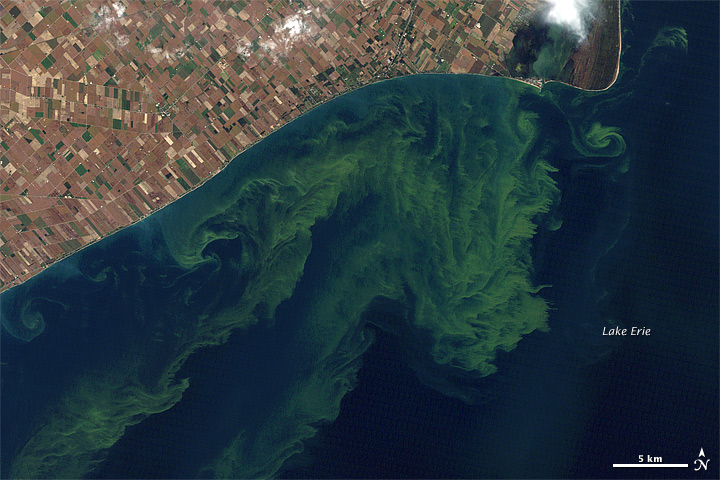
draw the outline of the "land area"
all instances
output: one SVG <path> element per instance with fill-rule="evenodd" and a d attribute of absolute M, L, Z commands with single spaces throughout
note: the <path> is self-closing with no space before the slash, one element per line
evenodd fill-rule
<path fill-rule="evenodd" d="M 621 47 L 620 2 L 616 0 L 598 0 L 591 14 L 592 20 L 584 38 L 579 40 L 576 32 L 563 32 L 561 28 L 547 23 L 545 19 L 549 5 L 545 3 L 540 3 L 534 15 L 525 17 L 513 26 L 514 38 L 512 47 L 504 58 L 505 65 L 512 76 L 536 82 L 539 76 L 538 67 L 542 72 L 541 84 L 546 81 L 559 81 L 586 90 L 604 90 L 614 83 L 618 75 Z M 544 62 L 539 62 L 545 49 L 547 54 Z"/>
<path fill-rule="evenodd" d="M 563 74 L 559 80 L 586 90 L 604 90 L 614 83 L 617 77 L 619 68 L 619 58 L 621 50 L 620 9 L 620 3 L 615 1 L 602 1 L 600 5 L 599 15 L 589 33 L 587 38 L 571 55 L 563 70 Z"/>
<path fill-rule="evenodd" d="M 516 30 L 531 18 L 541 0 L 431 1 L 410 0 L 148 1 L 116 0 L 38 1 L 0 1 L 0 292 L 27 279 L 59 259 L 149 215 L 210 179 L 239 153 L 299 115 L 340 94 L 377 81 L 420 72 L 461 73 L 511 76 L 503 60 L 512 48 Z M 587 56 L 575 58 L 577 82 L 594 76 L 583 69 L 605 68 L 618 57 L 592 48 Z M 539 86 L 541 79 L 524 79 Z"/>

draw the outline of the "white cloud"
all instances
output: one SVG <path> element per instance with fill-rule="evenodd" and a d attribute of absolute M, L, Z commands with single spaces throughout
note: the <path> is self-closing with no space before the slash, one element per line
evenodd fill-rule
<path fill-rule="evenodd" d="M 161 62 L 163 59 L 168 60 L 174 60 L 184 56 L 187 50 L 183 47 L 179 47 L 172 51 L 169 50 L 162 47 L 157 47 L 150 45 L 147 49 L 148 53 L 150 53 L 156 61 Z"/>
<path fill-rule="evenodd" d="M 310 9 L 303 9 L 303 10 L 286 18 L 276 27 L 271 35 L 267 38 L 258 39 L 258 44 L 263 51 L 271 57 L 274 61 L 279 57 L 288 57 L 293 46 L 310 38 L 317 33 L 317 25 L 313 22 L 306 21 L 308 15 L 314 12 Z M 251 54 L 246 46 L 237 46 L 236 52 L 245 56 Z"/>
<path fill-rule="evenodd" d="M 129 43 L 129 39 L 127 35 L 123 34 L 118 34 L 116 37 L 117 42 L 119 46 L 124 47 Z"/>
<path fill-rule="evenodd" d="M 549 0 L 550 7 L 546 15 L 546 21 L 550 23 L 559 25 L 573 33 L 582 39 L 586 37 L 588 24 L 594 16 L 595 6 L 593 0 Z"/>
<path fill-rule="evenodd" d="M 247 57 L 251 55 L 250 45 L 249 44 L 245 45 L 242 45 L 238 44 L 236 48 L 236 53 L 245 57 Z"/>
<path fill-rule="evenodd" d="M 114 9 L 115 13 L 118 18 L 123 16 L 126 8 L 125 5 L 119 2 L 117 2 L 112 5 L 113 10 Z"/>
<path fill-rule="evenodd" d="M 287 19 L 285 23 L 281 27 L 281 31 L 288 33 L 286 34 L 292 38 L 300 35 L 308 29 L 308 25 L 301 19 L 299 15 L 293 15 Z"/>
<path fill-rule="evenodd" d="M 90 24 L 94 27 L 96 31 L 101 32 L 105 30 L 114 30 L 119 24 L 119 19 L 123 16 L 126 9 L 125 5 L 120 2 L 115 2 L 109 7 L 105 5 L 101 5 L 95 12 L 94 18 L 90 19 Z"/>

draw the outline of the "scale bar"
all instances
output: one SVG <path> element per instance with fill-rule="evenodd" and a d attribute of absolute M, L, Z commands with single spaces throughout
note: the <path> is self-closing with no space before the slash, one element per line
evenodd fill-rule
<path fill-rule="evenodd" d="M 613 464 L 613 468 L 688 468 L 688 464 L 681 464 L 659 463 L 644 463 L 642 464 Z"/>

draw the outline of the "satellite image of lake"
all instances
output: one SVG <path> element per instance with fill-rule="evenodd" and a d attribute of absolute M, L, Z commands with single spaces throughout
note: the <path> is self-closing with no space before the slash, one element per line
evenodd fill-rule
<path fill-rule="evenodd" d="M 514 79 L 467 74 L 417 74 L 375 83 L 337 97 L 292 121 L 232 160 L 220 174 L 145 219 L 83 249 L 1 294 L 1 476 L 10 478 L 718 478 L 719 207 L 718 2 L 637 2 L 622 5 L 622 54 L 617 82 L 605 91 L 586 91 L 553 81 L 538 87 Z"/>

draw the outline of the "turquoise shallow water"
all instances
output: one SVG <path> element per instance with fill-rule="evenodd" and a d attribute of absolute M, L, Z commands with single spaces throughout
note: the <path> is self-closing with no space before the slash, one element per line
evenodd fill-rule
<path fill-rule="evenodd" d="M 205 477 L 252 477 L 273 475 L 283 468 L 288 476 L 477 476 L 569 475 L 575 460 L 598 390 L 588 392 L 585 369 L 622 347 L 597 335 L 602 325 L 635 321 L 624 305 L 616 270 L 632 247 L 609 249 L 639 235 L 633 220 L 641 204 L 635 164 L 644 158 L 642 137 L 659 128 L 657 121 L 631 123 L 627 114 L 648 91 L 643 75 L 631 71 L 610 91 L 592 95 L 552 84 L 542 92 L 514 81 L 470 76 L 418 76 L 385 82 L 349 94 L 312 111 L 243 154 L 206 185 L 149 218 L 77 254 L 2 296 L 2 476 Z M 644 58 L 645 72 L 684 60 L 683 46 L 668 46 L 666 32 Z M 413 447 L 399 452 L 383 441 L 401 420 L 405 427 L 395 442 Z M 440 467 L 428 468 L 437 445 L 447 445 Z M 502 439 L 523 439 L 516 450 L 491 448 Z M 386 460 L 372 463 L 357 458 L 377 458 L 372 445 L 385 445 Z"/>

